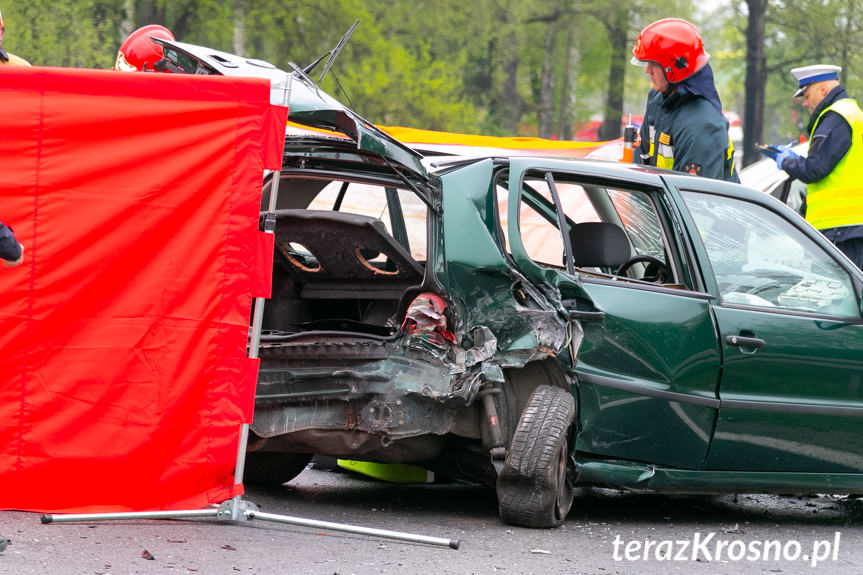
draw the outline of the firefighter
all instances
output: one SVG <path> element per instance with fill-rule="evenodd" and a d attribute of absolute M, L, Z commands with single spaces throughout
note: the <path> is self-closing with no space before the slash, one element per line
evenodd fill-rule
<path fill-rule="evenodd" d="M 5 27 L 2 15 L 0 11 L 0 65 L 13 65 L 30 66 L 30 63 L 23 59 L 13 54 L 6 52 L 2 46 L 5 33 Z"/>
<path fill-rule="evenodd" d="M 121 71 L 165 71 L 165 62 L 162 47 L 151 39 L 158 38 L 173 41 L 175 39 L 172 33 L 163 26 L 153 24 L 141 27 L 131 33 L 122 44 L 118 52 L 113 69 Z"/>
<path fill-rule="evenodd" d="M 640 129 L 640 146 L 635 150 L 634 161 L 659 167 L 727 181 L 739 182 L 733 159 L 733 145 L 728 135 L 728 123 L 724 116 L 709 62 L 710 56 L 704 49 L 700 33 L 689 21 L 675 18 L 667 18 L 653 22 L 642 30 L 633 49 L 632 64 L 644 66 L 652 86 L 648 96 L 644 120 Z"/>
<path fill-rule="evenodd" d="M 818 229 L 859 267 L 863 270 L 863 185 L 859 184 L 863 176 L 863 113 L 855 101 L 849 97 L 839 81 L 840 67 L 831 65 L 813 65 L 791 69 L 791 75 L 799 82 L 794 97 L 799 98 L 810 113 L 807 129 L 809 136 L 809 148 L 806 157 L 800 157 L 788 148 L 781 148 L 775 159 L 778 167 L 788 173 L 791 178 L 798 179 L 807 184 L 807 202 L 806 219 Z"/>

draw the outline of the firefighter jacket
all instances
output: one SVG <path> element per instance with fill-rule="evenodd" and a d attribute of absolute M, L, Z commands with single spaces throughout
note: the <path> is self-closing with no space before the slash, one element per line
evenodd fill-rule
<path fill-rule="evenodd" d="M 733 159 L 733 145 L 728 136 L 728 123 L 721 111 L 721 104 L 715 89 L 712 71 L 708 65 L 696 74 L 674 86 L 675 90 L 667 95 L 653 90 L 649 93 L 645 116 L 640 131 L 641 140 L 637 162 L 726 181 L 739 182 Z"/>
<path fill-rule="evenodd" d="M 810 145 L 807 157 L 785 160 L 782 167 L 792 177 L 807 183 L 807 204 L 806 219 L 815 227 L 822 230 L 839 227 L 863 224 L 863 166 L 863 114 L 855 101 L 847 97 L 847 93 L 840 86 L 833 89 L 814 111 L 810 123 Z"/>

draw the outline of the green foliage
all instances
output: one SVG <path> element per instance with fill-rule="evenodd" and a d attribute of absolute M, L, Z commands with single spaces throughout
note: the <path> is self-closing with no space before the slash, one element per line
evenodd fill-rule
<path fill-rule="evenodd" d="M 555 130 L 563 113 L 567 123 L 585 121 L 606 114 L 611 66 L 624 66 L 622 113 L 641 114 L 649 85 L 641 68 L 629 65 L 630 50 L 641 27 L 658 18 L 672 16 L 688 18 L 702 30 L 725 107 L 742 113 L 744 100 L 746 1 L 728 0 L 695 12 L 693 0 L 609 2 L 602 0 L 216 0 L 31 0 L 2 3 L 7 32 L 3 47 L 37 65 L 111 68 L 118 48 L 130 30 L 154 22 L 169 27 L 179 40 L 269 61 L 286 70 L 292 62 L 304 67 L 331 50 L 357 18 L 361 23 L 321 86 L 375 123 L 499 135 L 535 135 L 541 111 L 553 106 Z M 774 140 L 795 138 L 809 113 L 791 103 L 792 81 L 789 68 L 823 61 L 844 66 L 843 81 L 851 94 L 863 93 L 863 65 L 857 56 L 863 48 L 863 2 L 851 0 L 771 0 L 768 10 L 767 37 L 766 136 Z M 609 37 L 625 38 L 625 47 L 612 48 Z M 310 74 L 318 79 L 323 63 Z M 553 78 L 543 78 L 543 69 L 550 70 Z"/>
<path fill-rule="evenodd" d="M 863 4 L 855 0 L 770 0 L 768 4 L 765 46 L 767 73 L 765 92 L 764 142 L 788 142 L 804 134 L 809 112 L 791 97 L 797 85 L 790 73 L 790 68 L 820 63 L 836 64 L 844 67 L 842 82 L 852 97 L 863 97 L 863 67 L 858 56 L 863 48 Z M 744 88 L 746 58 L 745 47 L 745 35 L 747 24 L 746 1 L 736 0 L 730 4 L 711 13 L 709 20 L 713 24 L 705 30 L 705 42 L 716 47 L 712 52 L 717 81 L 724 89 L 721 94 L 725 107 L 742 113 L 746 94 Z"/>
<path fill-rule="evenodd" d="M 116 25 L 122 16 L 122 0 L 30 0 L 3 5 L 3 15 L 7 30 L 3 47 L 36 65 L 99 68 L 108 68 L 112 65 L 121 39 Z"/>

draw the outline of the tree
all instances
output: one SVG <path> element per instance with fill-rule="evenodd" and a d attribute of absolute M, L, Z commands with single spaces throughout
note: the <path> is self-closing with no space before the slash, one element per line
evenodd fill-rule
<path fill-rule="evenodd" d="M 621 136 L 621 120 L 623 113 L 623 106 L 625 67 L 629 59 L 620 56 L 627 54 L 627 48 L 629 44 L 627 35 L 628 24 L 631 19 L 631 8 L 629 3 L 612 3 L 595 12 L 596 16 L 605 27 L 613 56 L 609 61 L 608 84 L 604 109 L 604 118 L 599 130 L 598 136 L 602 140 L 614 139 Z"/>
<path fill-rule="evenodd" d="M 757 140 L 786 142 L 804 134 L 809 112 L 789 97 L 797 85 L 788 71 L 794 67 L 818 63 L 830 63 L 842 66 L 841 81 L 852 96 L 859 93 L 863 86 L 861 79 L 863 67 L 854 56 L 863 49 L 863 8 L 858 0 L 796 0 L 792 3 L 785 0 L 748 0 L 735 3 L 739 12 L 731 18 L 729 28 L 736 28 L 739 22 L 746 22 L 745 27 L 741 24 L 740 38 L 746 41 L 746 51 L 742 52 L 746 65 L 744 124 L 745 163 L 759 158 L 752 149 Z M 759 43 L 756 30 L 763 23 L 763 40 Z M 758 71 L 762 53 L 764 73 Z M 758 114 L 762 117 L 759 125 Z"/>
<path fill-rule="evenodd" d="M 599 139 L 613 139 L 621 136 L 621 121 L 623 113 L 626 77 L 631 56 L 631 51 L 638 33 L 645 24 L 673 13 L 676 17 L 689 18 L 692 10 L 692 0 L 672 0 L 659 7 L 654 3 L 641 0 L 633 0 L 621 3 L 611 3 L 600 0 L 594 0 L 586 4 L 584 11 L 602 24 L 605 31 L 610 50 L 607 65 L 607 88 L 603 112 L 603 122 L 599 130 Z"/>
<path fill-rule="evenodd" d="M 571 140 L 573 136 L 573 124 L 572 109 L 575 103 L 576 89 L 572 89 L 578 85 L 578 77 L 579 54 L 575 47 L 573 36 L 574 31 L 572 26 L 566 26 L 566 33 L 560 94 L 558 118 L 558 135 L 561 140 Z"/>
<path fill-rule="evenodd" d="M 361 0 L 37 0 L 4 4 L 4 14 L 9 30 L 4 45 L 37 65 L 111 68 L 119 46 L 132 30 L 146 24 L 162 24 L 181 41 L 264 60 L 288 71 L 291 61 L 303 67 L 331 49 L 357 18 L 361 24 L 321 86 L 372 121 L 435 129 L 502 135 L 572 136 L 574 119 L 585 120 L 603 111 L 606 121 L 606 137 L 617 137 L 624 103 L 642 108 L 646 84 L 636 69 L 628 66 L 630 48 L 640 27 L 660 10 L 644 0 L 617 5 L 598 0 L 393 0 L 384 3 Z M 673 0 L 662 5 L 662 14 L 686 15 L 692 0 Z M 853 63 L 853 50 L 845 56 Z"/>
<path fill-rule="evenodd" d="M 761 158 L 755 146 L 763 136 L 765 88 L 767 79 L 766 56 L 764 48 L 766 24 L 767 0 L 745 0 L 748 7 L 748 24 L 746 32 L 746 56 L 745 105 L 743 125 L 743 164 L 747 165 Z"/>

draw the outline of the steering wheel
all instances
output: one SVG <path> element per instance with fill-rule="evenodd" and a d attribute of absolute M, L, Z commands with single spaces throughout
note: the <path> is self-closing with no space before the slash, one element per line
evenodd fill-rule
<path fill-rule="evenodd" d="M 669 271 L 667 265 L 662 261 L 655 257 L 644 254 L 640 254 L 632 257 L 617 268 L 615 275 L 622 276 L 636 263 L 646 263 L 650 264 L 645 274 L 644 280 L 649 281 L 666 281 L 669 277 Z M 647 271 L 654 271 L 648 279 Z M 655 271 L 649 269 L 652 267 L 655 268 Z"/>

